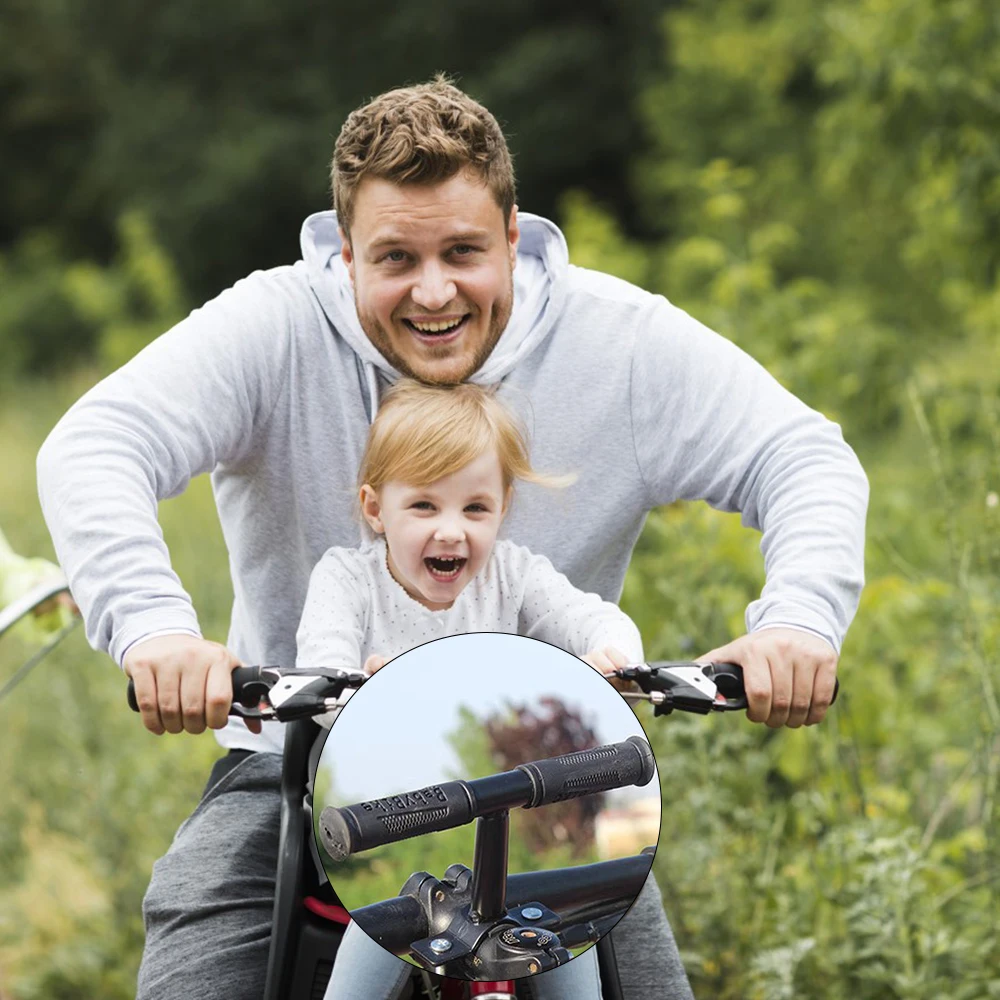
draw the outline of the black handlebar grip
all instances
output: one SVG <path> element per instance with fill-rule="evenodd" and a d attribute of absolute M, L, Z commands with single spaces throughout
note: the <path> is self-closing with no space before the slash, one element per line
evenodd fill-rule
<path fill-rule="evenodd" d="M 719 691 L 733 707 L 744 708 L 748 707 L 744 684 L 744 671 L 741 665 L 729 662 L 713 662 L 703 668 L 703 673 L 716 684 Z M 835 685 L 830 704 L 835 704 L 839 692 L 839 679 L 835 679 Z"/>
<path fill-rule="evenodd" d="M 261 674 L 262 668 L 258 666 L 242 666 L 234 669 L 232 673 L 233 697 L 233 702 L 243 704 L 244 688 L 261 681 Z M 135 691 L 134 681 L 130 678 L 128 683 L 127 698 L 129 707 L 135 712 L 139 712 Z"/>
<path fill-rule="evenodd" d="M 472 798 L 465 782 L 456 780 L 345 807 L 326 807 L 321 812 L 319 826 L 320 840 L 324 848 L 335 861 L 341 861 L 354 853 L 401 840 L 462 825 L 475 818 Z"/>
<path fill-rule="evenodd" d="M 631 785 L 643 786 L 651 780 L 655 772 L 655 761 L 648 743 L 639 736 L 631 736 L 626 741 L 568 754 L 558 757 L 520 765 L 515 769 L 528 775 L 533 785 L 533 795 L 525 807 L 530 808 Z"/>

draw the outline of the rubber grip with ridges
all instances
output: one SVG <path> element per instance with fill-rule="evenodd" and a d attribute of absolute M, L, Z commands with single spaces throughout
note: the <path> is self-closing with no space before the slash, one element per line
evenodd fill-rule
<path fill-rule="evenodd" d="M 464 781 L 452 781 L 345 807 L 327 807 L 322 810 L 319 826 L 320 842 L 335 861 L 343 860 L 352 854 L 386 844 L 433 832 L 452 828 L 470 822 L 474 817 L 472 800 Z"/>
<path fill-rule="evenodd" d="M 532 799 L 524 807 L 531 808 L 596 793 L 633 785 L 646 785 L 655 774 L 655 761 L 648 743 L 639 736 L 631 736 L 625 741 L 518 766 L 517 770 L 524 772 L 531 778 L 533 789 Z"/>

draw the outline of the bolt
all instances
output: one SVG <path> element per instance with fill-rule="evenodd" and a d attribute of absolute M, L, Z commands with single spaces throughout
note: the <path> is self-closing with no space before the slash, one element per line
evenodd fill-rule
<path fill-rule="evenodd" d="M 532 974 L 537 973 L 539 969 L 539 965 L 535 962 L 530 962 L 528 966 L 528 971 Z"/>
<path fill-rule="evenodd" d="M 522 917 L 527 920 L 535 920 L 540 919 L 543 915 L 543 911 L 537 907 L 527 907 L 521 910 Z"/>
<path fill-rule="evenodd" d="M 442 954 L 451 949 L 452 945 L 451 941 L 445 938 L 436 938 L 431 941 L 429 945 L 431 951 L 432 951 L 436 954 Z"/>
<path fill-rule="evenodd" d="M 435 892 L 434 897 L 436 901 L 441 902 L 445 900 L 445 894 L 443 890 L 439 890 Z"/>

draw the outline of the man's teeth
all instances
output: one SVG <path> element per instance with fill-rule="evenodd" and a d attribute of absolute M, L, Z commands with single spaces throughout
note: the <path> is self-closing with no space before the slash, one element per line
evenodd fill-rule
<path fill-rule="evenodd" d="M 420 332 L 431 333 L 436 333 L 450 330 L 455 328 L 463 321 L 464 317 L 457 320 L 446 322 L 419 322 L 412 320 L 409 321 L 412 326 Z"/>

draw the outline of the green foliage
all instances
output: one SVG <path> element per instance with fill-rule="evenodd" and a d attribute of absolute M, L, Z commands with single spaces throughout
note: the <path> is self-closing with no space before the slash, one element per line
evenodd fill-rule
<path fill-rule="evenodd" d="M 0 368 L 6 375 L 50 373 L 77 365 L 83 360 L 97 360 L 106 371 L 118 367 L 180 318 L 184 311 L 184 296 L 172 262 L 157 243 L 147 219 L 138 212 L 128 212 L 118 222 L 118 254 L 109 266 L 100 266 L 89 259 L 69 260 L 48 231 L 37 231 L 22 238 L 9 255 L 0 255 L 0 280 L 6 293 L 0 298 Z"/>
<path fill-rule="evenodd" d="M 755 355 L 788 387 L 841 423 L 872 477 L 866 592 L 841 658 L 842 696 L 825 723 L 814 730 L 772 732 L 719 719 L 668 719 L 648 725 L 663 780 L 663 828 L 655 868 L 698 995 L 726 998 L 1000 996 L 995 928 L 1000 908 L 998 783 L 1000 646 L 995 610 L 1000 584 L 1000 471 L 996 164 L 1000 149 L 1000 77 L 993 59 L 998 25 L 985 4 L 877 3 L 802 5 L 734 2 L 680 8 L 665 15 L 669 67 L 642 97 L 654 152 L 636 163 L 634 179 L 660 240 L 642 243 L 621 235 L 613 217 L 584 199 L 565 203 L 572 259 L 631 277 L 645 269 L 650 284 Z M 730 516 L 679 504 L 650 516 L 626 582 L 623 604 L 640 624 L 651 658 L 696 655 L 742 631 L 742 611 L 763 582 L 756 538 Z"/>
<path fill-rule="evenodd" d="M 66 285 L 66 265 L 53 238 L 48 234 L 37 232 L 23 237 L 10 253 L 0 255 L 0 286 L 5 290 L 0 299 L 0 371 L 8 377 L 16 373 L 35 373 L 70 367 L 93 352 L 97 331 L 94 323 L 76 309 Z"/>
<path fill-rule="evenodd" d="M 299 216 L 325 205 L 325 160 L 345 111 L 382 87 L 450 68 L 510 126 L 525 210 L 559 209 L 574 262 L 612 272 L 662 293 L 750 351 L 789 388 L 842 424 L 872 478 L 865 595 L 841 657 L 842 696 L 821 727 L 772 731 L 736 717 L 643 719 L 658 759 L 665 807 L 655 870 L 698 996 L 728 1000 L 1000 998 L 1000 619 L 1000 62 L 1000 23 L 989 0 L 837 0 L 800 4 L 787 0 L 672 5 L 635 0 L 601 13 L 546 4 L 352 11 L 250 3 L 236 15 L 179 1 L 140 15 L 118 3 L 95 14 L 45 0 L 5 5 L 0 16 L 0 226 L 0 365 L 7 375 L 90 359 L 114 365 L 184 312 L 187 287 L 198 301 L 252 268 L 292 260 Z M 138 906 L 150 866 L 194 801 L 216 749 L 211 739 L 152 739 L 123 708 L 121 675 L 74 636 L 1 707 L 0 759 L 26 762 L 0 791 L 0 992 L 13 997 L 130 997 L 141 941 Z M 763 583 L 757 537 L 731 516 L 680 504 L 651 514 L 627 579 L 622 603 L 640 625 L 650 658 L 695 656 L 743 631 L 743 610 Z M 34 498 L 33 457 L 46 429 L 95 376 L 67 371 L 53 385 L 3 383 L 0 428 L 5 460 L 0 521 L 17 551 L 52 558 Z M 162 508 L 170 550 L 211 636 L 223 637 L 231 597 L 223 548 L 205 482 Z M 456 830 L 403 856 L 397 869 L 377 858 L 355 862 L 357 883 L 373 896 L 393 895 L 409 872 L 471 858 Z M 14 636 L 0 646 L 0 678 L 27 653 Z M 480 731 L 459 736 L 464 760 L 488 758 Z M 55 913 L 37 907 L 49 895 L 63 903 Z"/>
<path fill-rule="evenodd" d="M 66 289 L 78 312 L 93 324 L 99 332 L 99 357 L 104 370 L 112 370 L 122 365 L 149 342 L 182 317 L 184 298 L 173 263 L 157 243 L 147 220 L 142 214 L 133 211 L 125 214 L 119 221 L 118 232 L 120 248 L 118 259 L 112 267 L 102 268 L 90 262 L 78 262 L 68 268 L 65 278 Z"/>
<path fill-rule="evenodd" d="M 304 0 L 250 0 L 237 6 L 208 8 L 194 0 L 175 0 L 148 10 L 117 0 L 87 10 L 54 0 L 13 0 L 0 8 L 0 127 L 5 151 L 0 167 L 0 247 L 20 231 L 45 226 L 77 256 L 105 265 L 119 216 L 137 208 L 150 219 L 197 300 L 206 299 L 251 270 L 294 261 L 302 218 L 329 205 L 328 166 L 336 133 L 350 110 L 381 90 L 429 79 L 438 70 L 454 74 L 507 125 L 520 173 L 520 193 L 532 210 L 550 214 L 566 186 L 580 186 L 623 205 L 627 162 L 619 153 L 642 140 L 634 99 L 655 57 L 660 0 L 625 0 L 597 6 L 520 0 L 489 6 L 469 0 L 375 7 L 337 2 L 317 6 Z M 613 64 L 614 73 L 594 71 Z"/>

